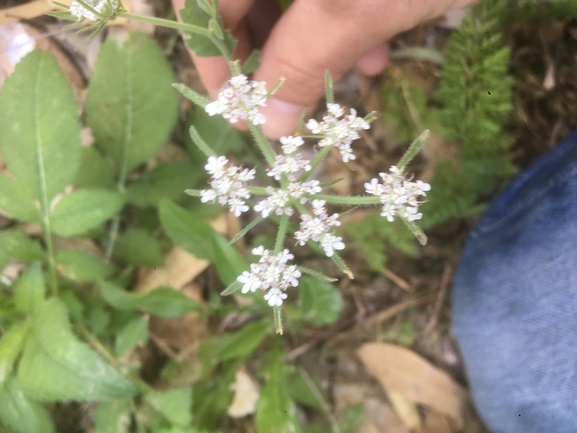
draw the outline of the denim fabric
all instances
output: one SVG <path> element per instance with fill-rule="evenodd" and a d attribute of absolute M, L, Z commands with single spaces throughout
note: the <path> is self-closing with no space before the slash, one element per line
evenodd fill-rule
<path fill-rule="evenodd" d="M 496 433 L 577 433 L 577 132 L 561 144 L 538 159 L 517 177 L 507 189 L 498 196 L 478 222 L 469 237 L 456 273 L 452 293 L 453 327 L 465 364 L 475 405 L 490 430 Z"/>

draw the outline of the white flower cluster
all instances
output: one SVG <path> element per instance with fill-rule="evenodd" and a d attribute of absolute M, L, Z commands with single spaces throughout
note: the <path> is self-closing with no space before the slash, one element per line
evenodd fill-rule
<path fill-rule="evenodd" d="M 305 142 L 300 136 L 287 136 L 285 137 L 281 137 L 280 140 L 282 145 L 283 155 L 277 155 L 272 168 L 267 173 L 267 175 L 273 177 L 277 180 L 280 180 L 282 174 L 285 174 L 290 181 L 293 181 L 297 179 L 296 173 L 302 170 L 311 171 L 310 160 L 305 160 L 301 154 L 297 153 L 298 148 Z"/>
<path fill-rule="evenodd" d="M 98 12 L 107 15 L 111 9 L 116 10 L 119 6 L 119 0 L 84 0 L 84 2 Z M 99 19 L 95 14 L 87 9 L 79 3 L 77 1 L 73 1 L 70 6 L 69 11 L 71 14 L 79 18 L 84 18 L 88 19 L 92 21 L 98 21 Z"/>
<path fill-rule="evenodd" d="M 294 182 L 289 184 L 286 189 L 275 189 L 267 186 L 266 191 L 270 196 L 262 200 L 254 206 L 254 210 L 261 213 L 263 218 L 267 218 L 273 211 L 279 216 L 284 214 L 288 215 L 292 215 L 294 211 L 291 205 L 291 200 L 299 198 L 301 203 L 305 203 L 308 196 L 321 192 L 320 182 L 315 180 L 304 182 Z"/>
<path fill-rule="evenodd" d="M 404 178 L 403 171 L 395 166 L 392 166 L 389 170 L 391 174 L 385 173 L 378 173 L 384 183 L 379 183 L 378 178 L 373 178 L 369 183 L 365 183 L 365 188 L 367 193 L 372 195 L 379 196 L 380 200 L 383 205 L 381 215 L 386 217 L 388 221 L 393 222 L 395 214 L 409 221 L 419 220 L 422 216 L 422 213 L 418 213 L 418 207 L 420 203 L 417 199 L 418 196 L 426 196 L 426 192 L 431 189 L 430 185 L 421 181 L 413 182 Z"/>
<path fill-rule="evenodd" d="M 205 110 L 210 116 L 220 114 L 232 123 L 236 123 L 239 119 L 246 120 L 254 125 L 265 124 L 265 117 L 259 112 L 258 107 L 266 105 L 267 97 L 267 91 L 265 86 L 265 82 L 260 82 L 249 80 L 247 76 L 240 74 L 231 78 L 223 87 L 219 92 L 216 100 L 206 105 Z"/>
<path fill-rule="evenodd" d="M 259 262 L 250 265 L 250 271 L 244 271 L 236 280 L 244 284 L 242 288 L 242 293 L 253 292 L 258 289 L 268 292 L 263 296 L 270 306 L 280 306 L 288 296 L 284 293 L 288 287 L 298 287 L 298 279 L 302 275 L 295 265 L 287 265 L 288 261 L 294 259 L 294 257 L 287 248 L 275 256 L 271 250 L 267 250 L 262 246 L 252 249 L 252 254 L 261 256 Z"/>
<path fill-rule="evenodd" d="M 255 170 L 242 169 L 233 165 L 228 165 L 228 159 L 222 155 L 218 157 L 209 157 L 208 161 L 205 167 L 208 173 L 212 176 L 209 182 L 212 189 L 206 189 L 201 191 L 201 202 L 205 203 L 208 202 L 213 203 L 217 198 L 220 205 L 224 205 L 228 204 L 231 212 L 238 217 L 240 214 L 249 210 L 249 206 L 245 202 L 251 195 L 246 186 L 246 182 L 255 178 Z"/>
<path fill-rule="evenodd" d="M 306 123 L 307 128 L 315 134 L 321 134 L 323 137 L 318 144 L 320 147 L 333 146 L 339 148 L 344 163 L 357 158 L 352 152 L 351 143 L 360 137 L 359 132 L 362 129 L 369 129 L 370 125 L 362 118 L 356 116 L 356 110 L 351 109 L 349 115 L 344 116 L 344 109 L 338 104 L 327 104 L 328 113 L 323 117 L 323 121 L 319 123 L 315 119 L 311 119 Z"/>
<path fill-rule="evenodd" d="M 331 217 L 327 215 L 325 207 L 326 202 L 323 200 L 313 200 L 312 202 L 314 217 L 307 214 L 301 216 L 302 220 L 300 226 L 300 230 L 295 233 L 295 237 L 300 245 L 304 245 L 309 239 L 319 243 L 324 250 L 326 255 L 330 257 L 334 254 L 334 250 L 343 250 L 345 247 L 341 237 L 335 236 L 332 232 L 331 227 L 338 226 L 341 224 L 338 220 L 338 214 L 334 213 Z"/>

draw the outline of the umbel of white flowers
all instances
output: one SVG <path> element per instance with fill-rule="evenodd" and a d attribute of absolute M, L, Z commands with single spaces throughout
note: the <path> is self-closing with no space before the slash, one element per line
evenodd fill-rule
<path fill-rule="evenodd" d="M 326 208 L 327 201 L 321 198 L 322 187 L 318 180 L 306 180 L 314 164 L 298 151 L 304 143 L 302 136 L 281 136 L 282 154 L 275 154 L 272 150 L 267 159 L 270 166 L 265 172 L 279 183 L 278 187 L 251 187 L 248 183 L 255 178 L 255 170 L 235 166 L 224 156 L 209 156 L 205 169 L 210 176 L 209 181 L 210 188 L 198 192 L 202 202 L 225 204 L 236 217 L 251 210 L 251 198 L 256 195 L 265 196 L 252 205 L 252 209 L 266 219 L 272 214 L 283 217 L 293 216 L 296 208 L 301 218 L 299 229 L 294 232 L 294 238 L 301 246 L 310 241 L 320 244 L 327 257 L 335 258 L 336 252 L 346 248 L 342 238 L 336 235 L 333 229 L 341 224 L 337 213 L 329 215 Z M 430 189 L 430 184 L 405 178 L 402 167 L 392 166 L 388 173 L 379 173 L 380 179 L 375 178 L 365 184 L 366 197 L 347 197 L 348 201 L 336 201 L 343 204 L 382 204 L 381 215 L 392 222 L 396 215 L 409 224 L 421 218 L 419 196 L 425 196 Z M 241 284 L 243 293 L 261 290 L 269 306 L 279 308 L 288 295 L 284 292 L 290 287 L 297 287 L 302 273 L 296 266 L 287 263 L 295 257 L 287 249 L 271 251 L 259 246 L 251 252 L 260 257 L 259 261 L 250 265 L 250 271 L 243 272 L 237 279 L 237 284 Z M 258 126 L 266 121 L 257 108 L 265 105 L 268 96 L 263 82 L 250 81 L 245 75 L 239 74 L 231 78 L 223 87 L 217 96 L 217 100 L 206 105 L 205 110 L 210 115 L 219 114 L 233 123 L 241 119 Z M 319 147 L 336 147 L 345 163 L 355 159 L 351 143 L 361 137 L 359 131 L 369 129 L 369 123 L 352 109 L 347 116 L 340 104 L 328 103 L 327 113 L 320 122 L 310 118 L 306 125 L 318 142 Z M 377 196 L 373 200 L 367 196 Z"/>

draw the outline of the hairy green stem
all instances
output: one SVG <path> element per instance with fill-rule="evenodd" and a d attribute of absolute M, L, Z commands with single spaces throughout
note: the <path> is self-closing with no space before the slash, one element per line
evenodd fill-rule
<path fill-rule="evenodd" d="M 256 143 L 263 154 L 268 164 L 272 167 L 275 161 L 275 153 L 264 134 L 261 127 L 252 124 L 248 122 L 249 127 L 252 135 Z"/>
<path fill-rule="evenodd" d="M 311 170 L 303 172 L 299 177 L 297 181 L 300 182 L 306 181 L 309 176 L 317 166 L 318 166 L 331 150 L 332 146 L 326 146 L 321 149 L 314 157 L 310 164 Z"/>
<path fill-rule="evenodd" d="M 349 205 L 377 205 L 381 204 L 379 196 L 341 196 L 326 194 L 316 194 L 312 197 L 315 199 L 324 200 L 328 203 L 336 204 Z"/>
<path fill-rule="evenodd" d="M 279 254 L 284 244 L 285 239 L 288 226 L 289 219 L 289 215 L 284 214 L 280 219 L 277 235 L 274 248 L 274 255 Z"/>

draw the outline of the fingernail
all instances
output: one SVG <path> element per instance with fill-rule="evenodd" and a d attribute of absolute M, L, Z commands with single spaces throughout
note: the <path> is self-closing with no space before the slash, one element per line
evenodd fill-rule
<path fill-rule="evenodd" d="M 266 120 L 263 126 L 263 129 L 265 133 L 269 138 L 276 139 L 282 136 L 291 135 L 294 133 L 300 116 L 305 108 L 304 107 L 278 100 L 273 98 L 268 101 L 266 106 L 261 109 L 261 113 L 264 115 Z"/>

